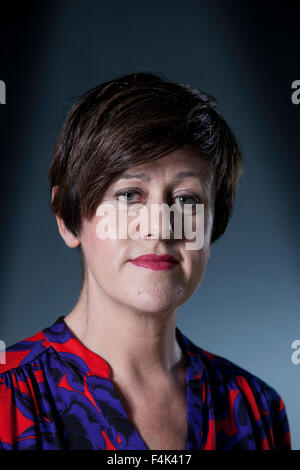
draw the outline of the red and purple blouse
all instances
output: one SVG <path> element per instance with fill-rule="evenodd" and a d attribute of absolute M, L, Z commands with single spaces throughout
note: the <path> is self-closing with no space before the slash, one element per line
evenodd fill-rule
<path fill-rule="evenodd" d="M 109 365 L 104 359 L 83 345 L 71 332 L 64 320 L 64 316 L 60 316 L 53 325 L 11 346 L 6 349 L 6 364 L 0 364 L 0 450 L 147 450 L 147 446 L 127 415 L 111 379 Z M 276 391 L 262 380 L 223 357 L 212 354 L 197 346 L 176 328 L 176 338 L 187 360 L 186 382 L 187 386 L 187 431 L 186 450 L 200 449 L 209 450 L 222 449 L 233 450 L 248 449 L 259 450 L 290 449 L 291 445 L 288 420 L 284 403 Z"/>

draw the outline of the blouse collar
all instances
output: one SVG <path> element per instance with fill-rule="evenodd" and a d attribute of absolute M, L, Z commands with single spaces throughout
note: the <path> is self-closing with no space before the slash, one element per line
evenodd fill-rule
<path fill-rule="evenodd" d="M 65 314 L 58 317 L 53 325 L 42 330 L 51 346 L 58 352 L 63 355 L 65 360 L 76 364 L 82 369 L 90 375 L 94 375 L 111 380 L 111 368 L 106 360 L 88 348 L 73 334 L 64 320 Z M 186 382 L 196 382 L 201 380 L 203 372 L 203 364 L 201 357 L 203 354 L 201 349 L 190 340 L 176 327 L 176 338 L 181 349 L 186 359 L 187 368 L 186 377 Z"/>

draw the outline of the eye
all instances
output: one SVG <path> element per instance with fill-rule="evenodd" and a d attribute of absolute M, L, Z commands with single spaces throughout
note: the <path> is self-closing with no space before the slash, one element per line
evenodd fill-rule
<path fill-rule="evenodd" d="M 175 199 L 180 199 L 180 211 L 186 215 L 188 215 L 195 216 L 198 211 L 198 209 L 197 204 L 201 204 L 201 199 L 198 197 L 194 195 L 186 194 L 182 194 L 175 197 Z"/>
<path fill-rule="evenodd" d="M 124 191 L 119 191 L 115 196 L 115 198 L 121 202 L 123 201 L 130 202 L 137 202 L 133 200 L 133 196 L 136 195 L 141 195 L 139 191 L 135 190 L 122 190 Z M 181 194 L 183 195 L 176 196 L 175 199 L 181 198 L 183 200 L 182 203 L 183 207 L 186 204 L 192 204 L 195 209 L 196 204 L 198 204 L 201 202 L 199 198 L 199 197 L 189 194 Z"/>
<path fill-rule="evenodd" d="M 200 203 L 200 199 L 196 196 L 195 196 L 188 194 L 181 194 L 183 195 L 176 196 L 176 198 L 174 199 L 180 198 L 184 200 L 185 199 L 190 199 L 190 201 L 183 201 L 183 204 L 193 204 L 195 205 Z"/>
<path fill-rule="evenodd" d="M 131 196 L 135 194 L 141 194 L 138 191 L 134 190 L 126 190 L 118 192 L 115 196 L 115 198 L 121 202 L 124 200 L 128 202 L 133 202 L 125 196 L 127 195 L 131 195 Z M 122 196 L 122 199 L 119 199 L 120 196 Z"/>

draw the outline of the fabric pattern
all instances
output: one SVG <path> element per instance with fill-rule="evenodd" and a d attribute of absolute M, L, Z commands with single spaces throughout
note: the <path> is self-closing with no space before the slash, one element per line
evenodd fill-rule
<path fill-rule="evenodd" d="M 148 450 L 147 446 L 127 415 L 110 377 L 110 367 L 104 359 L 83 345 L 72 333 L 64 320 L 65 316 L 60 316 L 53 325 L 11 346 L 6 349 L 6 364 L 0 364 L 0 450 Z M 200 449 L 207 450 L 223 449 L 232 450 L 248 449 L 257 450 L 291 449 L 289 426 L 285 406 L 277 392 L 262 380 L 223 357 L 212 354 L 197 346 L 176 327 L 176 338 L 187 360 L 186 382 L 187 386 L 187 429 L 186 450 Z"/>

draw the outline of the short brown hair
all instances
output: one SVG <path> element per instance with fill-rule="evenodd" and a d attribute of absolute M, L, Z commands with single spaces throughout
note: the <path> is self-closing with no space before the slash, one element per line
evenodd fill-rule
<path fill-rule="evenodd" d="M 94 215 L 103 194 L 114 177 L 133 165 L 147 163 L 183 146 L 188 146 L 200 155 L 209 159 L 214 175 L 215 205 L 211 243 L 217 240 L 225 231 L 231 215 L 239 177 L 243 167 L 243 160 L 237 140 L 227 123 L 217 110 L 217 102 L 213 96 L 170 80 L 164 75 L 141 71 L 116 78 L 98 85 L 81 96 L 68 113 L 57 140 L 49 172 L 50 186 L 58 186 L 52 205 L 53 213 L 60 216 L 63 220 L 67 229 L 77 237 L 81 232 L 83 218 L 90 220 Z"/>

